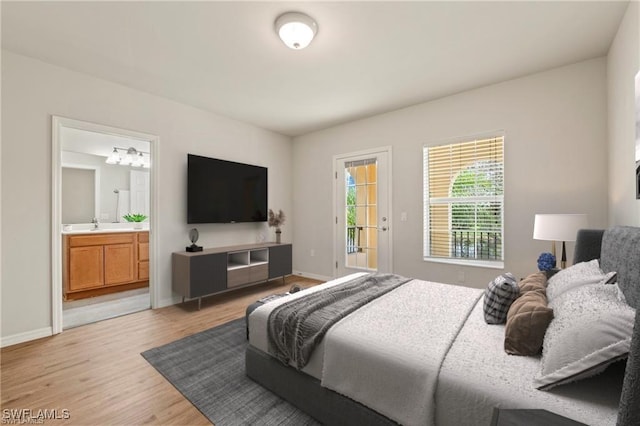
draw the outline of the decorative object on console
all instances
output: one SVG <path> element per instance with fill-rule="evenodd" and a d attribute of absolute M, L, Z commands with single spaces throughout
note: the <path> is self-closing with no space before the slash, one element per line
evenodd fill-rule
<path fill-rule="evenodd" d="M 539 270 L 545 272 L 549 271 L 556 267 L 556 257 L 552 253 L 544 252 L 539 257 L 537 261 L 537 265 Z"/>
<path fill-rule="evenodd" d="M 552 241 L 552 254 L 556 256 L 555 241 L 562 241 L 562 247 L 561 268 L 566 268 L 566 250 L 565 241 L 575 241 L 577 231 L 587 227 L 587 214 L 535 214 L 533 239 L 542 240 Z"/>
<path fill-rule="evenodd" d="M 186 251 L 189 252 L 198 252 L 203 250 L 202 246 L 197 246 L 196 243 L 199 237 L 199 234 L 196 228 L 192 228 L 189 232 L 189 238 L 192 243 L 191 246 L 186 247 Z"/>
<path fill-rule="evenodd" d="M 275 227 L 276 229 L 275 234 L 276 232 L 276 243 L 281 243 L 281 231 L 280 227 L 284 224 L 285 219 L 285 215 L 281 209 L 276 215 L 273 210 L 269 208 L 268 215 L 268 225 L 271 227 Z"/>

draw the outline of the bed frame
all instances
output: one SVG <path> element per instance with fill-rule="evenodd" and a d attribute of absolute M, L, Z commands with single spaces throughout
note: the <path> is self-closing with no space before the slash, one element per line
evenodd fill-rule
<path fill-rule="evenodd" d="M 353 400 L 322 387 L 319 380 L 284 365 L 276 359 L 249 345 L 246 352 L 246 372 L 247 376 L 324 424 L 337 425 L 361 424 L 376 425 L 395 425 L 395 422 Z M 574 257 L 574 263 L 600 258 L 602 269 L 606 272 L 615 270 L 618 274 L 619 284 L 629 304 L 637 310 L 640 305 L 640 228 L 632 227 L 616 227 L 606 230 L 582 230 L 578 232 Z M 640 425 L 640 318 L 636 314 L 630 354 L 627 362 L 617 421 L 618 426 Z"/>

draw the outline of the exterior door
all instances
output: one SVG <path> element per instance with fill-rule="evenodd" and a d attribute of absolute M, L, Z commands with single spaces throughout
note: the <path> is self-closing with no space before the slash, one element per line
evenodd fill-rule
<path fill-rule="evenodd" d="M 337 277 L 360 271 L 378 272 L 391 272 L 390 219 L 389 191 L 390 187 L 390 147 L 378 150 L 349 154 L 336 157 L 335 164 L 335 195 L 336 227 L 335 264 Z"/>

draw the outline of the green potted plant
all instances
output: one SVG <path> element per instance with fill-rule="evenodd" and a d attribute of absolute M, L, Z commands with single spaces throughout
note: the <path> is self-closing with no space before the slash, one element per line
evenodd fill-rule
<path fill-rule="evenodd" d="M 146 220 L 148 216 L 138 213 L 134 214 L 130 213 L 125 215 L 122 217 L 126 220 L 125 221 L 134 223 L 134 228 L 137 229 L 142 229 L 142 222 Z"/>

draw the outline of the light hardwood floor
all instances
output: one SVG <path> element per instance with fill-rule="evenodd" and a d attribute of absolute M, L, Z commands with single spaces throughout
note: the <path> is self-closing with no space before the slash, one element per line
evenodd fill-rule
<path fill-rule="evenodd" d="M 258 299 L 270 294 L 286 292 L 295 283 L 307 288 L 320 282 L 296 276 L 288 276 L 285 281 L 275 280 L 265 284 L 203 299 L 201 311 L 197 311 L 197 300 L 155 310 L 149 310 L 72 329 L 58 335 L 1 349 L 1 406 L 4 417 L 6 409 L 29 409 L 34 413 L 40 410 L 69 410 L 69 420 L 47 420 L 44 424 L 121 425 L 152 424 L 203 425 L 211 423 L 139 354 L 144 351 L 244 316 L 246 307 Z"/>

